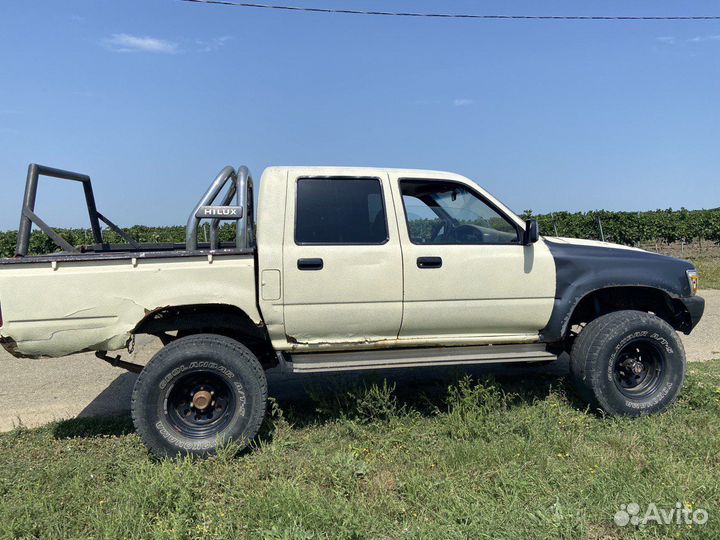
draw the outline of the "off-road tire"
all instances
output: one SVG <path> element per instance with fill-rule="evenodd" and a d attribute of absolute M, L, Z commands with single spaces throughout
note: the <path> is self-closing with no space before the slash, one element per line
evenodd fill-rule
<path fill-rule="evenodd" d="M 684 379 L 686 359 L 683 346 L 675 331 L 668 323 L 656 316 L 645 312 L 625 310 L 606 314 L 588 323 L 575 340 L 571 350 L 570 365 L 571 376 L 578 393 L 594 409 L 610 415 L 638 416 L 660 412 L 668 408 L 676 399 L 681 389 Z M 639 364 L 654 366 L 638 374 L 632 368 L 640 369 Z"/>
<path fill-rule="evenodd" d="M 150 451 L 158 457 L 172 457 L 180 455 L 206 456 L 215 453 L 219 445 L 230 440 L 244 447 L 256 436 L 265 415 L 267 400 L 267 383 L 263 369 L 254 354 L 239 342 L 227 337 L 211 334 L 198 334 L 177 339 L 160 350 L 145 367 L 137 378 L 132 394 L 131 412 L 136 431 Z"/>

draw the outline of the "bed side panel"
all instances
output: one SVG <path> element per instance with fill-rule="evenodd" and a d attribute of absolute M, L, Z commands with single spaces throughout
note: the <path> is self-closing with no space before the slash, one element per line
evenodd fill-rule
<path fill-rule="evenodd" d="M 148 312 L 165 306 L 203 304 L 226 304 L 240 307 L 256 324 L 262 322 L 256 306 L 254 260 L 251 255 L 204 256 L 169 259 L 136 259 L 97 261 L 38 262 L 0 267 L 0 300 L 4 321 L 0 334 L 7 349 L 17 356 L 46 356 L 57 357 L 85 350 L 115 350 L 125 347 L 131 331 Z"/>

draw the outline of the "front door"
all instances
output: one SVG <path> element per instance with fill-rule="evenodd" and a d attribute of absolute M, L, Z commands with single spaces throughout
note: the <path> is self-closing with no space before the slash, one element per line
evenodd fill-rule
<path fill-rule="evenodd" d="M 392 186 L 398 205 L 400 234 L 403 250 L 404 282 L 404 308 L 400 339 L 427 339 L 444 343 L 535 341 L 550 317 L 555 290 L 555 270 L 552 256 L 542 240 L 527 246 L 523 245 L 523 226 L 507 210 L 466 179 L 436 175 L 420 178 L 405 178 L 400 175 L 392 175 Z"/>
<path fill-rule="evenodd" d="M 300 348 L 318 348 L 359 344 L 371 346 L 374 342 L 397 339 L 402 317 L 402 259 L 396 219 L 387 219 L 395 213 L 387 175 L 371 176 L 338 176 L 329 171 L 327 175 L 313 173 L 288 178 L 285 236 L 283 252 L 284 284 L 284 310 L 285 332 L 289 343 Z"/>

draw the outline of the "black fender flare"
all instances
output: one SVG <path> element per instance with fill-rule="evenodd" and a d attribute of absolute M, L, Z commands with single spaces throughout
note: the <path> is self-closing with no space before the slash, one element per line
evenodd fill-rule
<path fill-rule="evenodd" d="M 556 269 L 556 292 L 552 311 L 549 321 L 541 333 L 542 341 L 552 343 L 561 341 L 566 334 L 573 313 L 583 299 L 596 291 L 616 287 L 629 287 L 650 289 L 661 292 L 671 299 L 679 299 L 684 305 L 691 295 L 690 285 L 687 278 L 686 271 L 694 268 L 690 262 L 645 251 L 621 247 L 584 245 L 548 240 L 546 243 L 554 258 Z M 690 309 L 694 327 L 702 314 L 702 307 L 699 316 L 695 305 L 695 316 Z"/>

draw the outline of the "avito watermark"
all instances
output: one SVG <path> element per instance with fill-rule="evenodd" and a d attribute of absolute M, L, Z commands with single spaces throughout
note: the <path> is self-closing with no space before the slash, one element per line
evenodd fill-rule
<path fill-rule="evenodd" d="M 673 507 L 661 507 L 654 503 L 648 504 L 644 511 L 638 503 L 621 504 L 620 510 L 615 513 L 614 518 L 615 524 L 621 527 L 632 525 L 636 526 L 649 524 L 668 525 L 674 524 L 683 525 L 702 525 L 708 522 L 709 516 L 707 510 L 701 508 L 693 509 L 691 505 L 687 505 L 677 502 Z"/>

